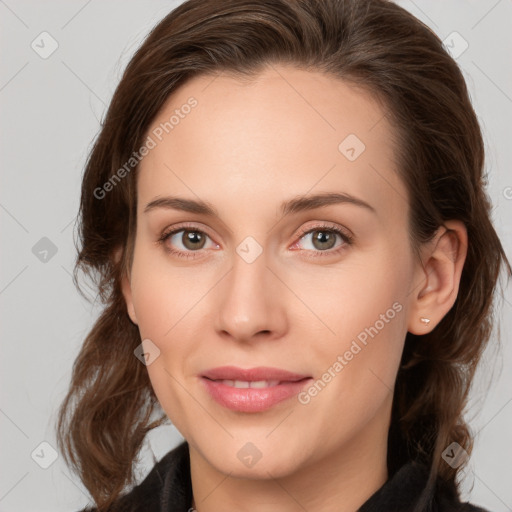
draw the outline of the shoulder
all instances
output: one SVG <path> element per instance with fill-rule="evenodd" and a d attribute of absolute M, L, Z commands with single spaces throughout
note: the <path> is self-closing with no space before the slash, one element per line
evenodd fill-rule
<path fill-rule="evenodd" d="M 438 510 L 441 512 L 449 511 L 460 512 L 491 512 L 488 510 L 480 507 L 468 502 L 461 502 L 459 492 L 454 482 L 444 482 L 438 481 L 437 492 L 435 493 L 434 502 L 438 502 Z"/>
<path fill-rule="evenodd" d="M 182 489 L 176 489 L 176 485 L 182 485 L 182 480 L 189 475 L 188 444 L 184 441 L 165 455 L 153 467 L 141 483 L 132 488 L 130 491 L 122 495 L 113 503 L 107 512 L 159 512 L 163 501 L 168 499 L 169 491 L 173 492 L 182 493 Z M 97 507 L 87 507 L 77 512 L 98 512 Z"/>
<path fill-rule="evenodd" d="M 434 505 L 434 510 L 441 512 L 491 512 L 486 509 L 477 506 L 469 502 L 463 502 L 461 501 L 458 487 L 454 481 L 445 481 L 440 478 L 438 478 L 435 490 L 432 494 L 432 502 Z"/>
<path fill-rule="evenodd" d="M 457 487 L 453 481 L 444 481 L 439 476 L 435 482 L 431 482 L 429 478 L 429 468 L 425 465 L 410 461 L 393 474 L 383 486 L 361 506 L 358 512 L 380 512 L 384 510 L 396 512 L 491 512 L 468 503 L 460 501 Z"/>

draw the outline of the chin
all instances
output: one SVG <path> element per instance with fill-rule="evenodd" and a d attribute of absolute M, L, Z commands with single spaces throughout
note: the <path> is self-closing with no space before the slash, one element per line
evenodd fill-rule
<path fill-rule="evenodd" d="M 205 445 L 194 443 L 206 461 L 218 471 L 236 478 L 264 479 L 284 477 L 297 471 L 303 463 L 304 456 L 298 461 L 297 453 L 305 454 L 304 445 L 298 446 L 283 442 L 283 437 L 271 441 L 264 438 L 268 435 L 268 431 L 259 435 L 244 435 L 237 438 L 226 440 L 221 444 L 208 439 L 204 440 Z"/>

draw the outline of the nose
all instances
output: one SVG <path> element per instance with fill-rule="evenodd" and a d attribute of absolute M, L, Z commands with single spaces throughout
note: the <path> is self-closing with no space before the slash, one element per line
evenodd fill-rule
<path fill-rule="evenodd" d="M 250 342 L 260 338 L 275 339 L 282 337 L 288 327 L 287 322 L 285 289 L 282 283 L 276 276 L 274 270 L 267 267 L 267 259 L 264 251 L 256 260 L 249 263 L 235 253 L 232 267 L 218 288 L 218 294 L 215 302 L 218 309 L 216 327 L 217 333 L 221 336 L 241 342 Z"/>

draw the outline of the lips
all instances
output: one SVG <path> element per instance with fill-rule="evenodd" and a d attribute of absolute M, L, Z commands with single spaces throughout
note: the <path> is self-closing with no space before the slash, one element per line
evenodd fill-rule
<path fill-rule="evenodd" d="M 268 367 L 258 367 L 250 369 L 244 369 L 232 366 L 225 366 L 209 369 L 200 375 L 211 380 L 221 380 L 244 381 L 248 382 L 261 381 L 296 382 L 311 376 L 291 372 L 283 369 Z"/>
<path fill-rule="evenodd" d="M 201 380 L 210 396 L 219 404 L 233 411 L 252 413 L 264 411 L 298 394 L 304 386 L 313 379 L 309 376 L 300 374 L 277 368 L 263 367 L 244 369 L 231 366 L 210 369 L 201 374 Z"/>

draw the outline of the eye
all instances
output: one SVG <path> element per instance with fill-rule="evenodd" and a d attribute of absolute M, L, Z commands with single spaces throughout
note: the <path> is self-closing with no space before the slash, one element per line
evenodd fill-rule
<path fill-rule="evenodd" d="M 353 243 L 353 237 L 339 228 L 325 224 L 304 230 L 299 234 L 300 238 L 299 242 L 303 240 L 309 241 L 309 247 L 306 247 L 306 250 L 313 253 L 312 256 L 324 256 L 323 252 L 329 255 L 336 254 L 345 249 Z M 341 239 L 342 243 L 336 248 L 332 250 L 335 247 L 336 239 Z M 298 242 L 291 247 L 295 249 L 298 244 Z"/>
<path fill-rule="evenodd" d="M 193 226 L 181 226 L 170 231 L 164 231 L 157 242 L 164 246 L 166 251 L 179 257 L 186 258 L 192 258 L 197 257 L 192 253 L 205 249 L 206 242 L 209 237 L 205 232 Z M 213 244 L 215 248 L 219 248 L 218 244 Z M 173 248 L 173 246 L 178 247 L 178 249 Z"/>

